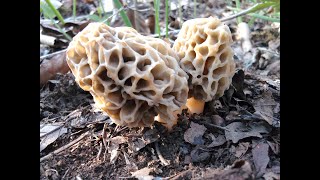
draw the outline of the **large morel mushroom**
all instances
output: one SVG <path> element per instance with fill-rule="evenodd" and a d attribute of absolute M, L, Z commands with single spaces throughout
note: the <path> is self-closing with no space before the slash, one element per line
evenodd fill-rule
<path fill-rule="evenodd" d="M 221 23 L 219 19 L 211 17 L 208 18 L 202 18 L 192 19 L 185 22 L 184 23 L 173 46 L 174 51 L 177 52 L 180 59 L 180 65 L 184 71 L 188 73 L 189 77 L 188 81 L 189 83 L 189 98 L 187 102 L 187 107 L 191 113 L 203 113 L 204 103 L 216 99 L 222 96 L 225 90 L 229 88 L 235 71 L 235 64 L 233 58 L 233 50 L 231 49 L 232 37 L 228 26 Z"/>
<path fill-rule="evenodd" d="M 81 88 L 91 93 L 97 106 L 108 114 L 116 124 L 131 127 L 143 127 L 152 125 L 155 118 L 170 129 L 177 121 L 177 114 L 181 112 L 181 108 L 186 104 L 188 93 L 188 84 L 187 80 L 188 76 L 179 66 L 178 61 L 178 57 L 166 42 L 160 39 L 143 36 L 133 29 L 128 27 L 119 27 L 113 28 L 101 23 L 92 23 L 75 36 L 67 49 L 67 62 L 77 82 Z"/>

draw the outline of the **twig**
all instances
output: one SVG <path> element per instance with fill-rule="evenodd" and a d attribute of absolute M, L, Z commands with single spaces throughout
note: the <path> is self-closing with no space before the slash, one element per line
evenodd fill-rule
<path fill-rule="evenodd" d="M 105 123 L 103 129 L 102 134 L 102 138 L 103 144 L 105 148 L 104 155 L 104 161 L 105 161 L 107 150 L 109 148 L 107 148 L 109 144 L 107 146 L 106 139 L 107 138 L 106 131 L 106 124 L 108 123 Z"/>
<path fill-rule="evenodd" d="M 211 124 L 212 123 L 202 122 L 203 124 L 214 127 L 220 129 L 228 131 L 230 131 L 228 128 L 217 125 Z"/>
<path fill-rule="evenodd" d="M 97 155 L 97 160 L 99 160 L 102 150 L 103 146 L 103 143 L 100 143 L 100 146 L 99 151 Z"/>
<path fill-rule="evenodd" d="M 103 21 L 102 22 L 104 23 L 110 19 L 114 16 L 118 14 L 121 10 L 125 10 L 128 8 L 123 6 L 114 13 Z"/>
<path fill-rule="evenodd" d="M 155 148 L 158 155 L 159 159 L 165 166 L 170 165 L 167 161 L 168 160 L 165 160 L 160 151 L 159 148 L 158 142 L 156 140 L 155 144 Z"/>
<path fill-rule="evenodd" d="M 61 147 L 60 148 L 56 150 L 41 158 L 40 157 L 40 162 L 41 162 L 52 157 L 52 156 L 61 152 L 65 150 L 70 147 L 84 138 L 91 133 L 89 131 L 83 134 L 79 137 L 66 145 Z"/>
<path fill-rule="evenodd" d="M 44 60 L 45 59 L 50 58 L 55 55 L 62 53 L 66 51 L 66 49 L 58 51 L 57 51 L 53 53 L 41 56 L 40 59 L 40 60 Z"/>
<path fill-rule="evenodd" d="M 64 179 L 68 172 L 69 172 L 69 167 L 64 174 L 61 179 Z"/>

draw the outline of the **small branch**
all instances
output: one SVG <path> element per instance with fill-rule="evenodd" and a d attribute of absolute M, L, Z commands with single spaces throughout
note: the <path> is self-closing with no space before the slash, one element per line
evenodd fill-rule
<path fill-rule="evenodd" d="M 61 152 L 67 149 L 78 142 L 84 138 L 88 135 L 90 134 L 90 132 L 86 132 L 76 139 L 64 146 L 63 146 L 56 150 L 41 158 L 40 157 L 40 162 L 41 162 L 52 157 L 52 156 Z"/>
<path fill-rule="evenodd" d="M 45 59 L 47 59 L 53 57 L 53 56 L 58 54 L 63 53 L 67 50 L 65 49 L 63 50 L 57 51 L 53 53 L 41 56 L 40 59 L 41 61 Z"/>
<path fill-rule="evenodd" d="M 155 144 L 155 148 L 158 155 L 160 161 L 166 166 L 170 165 L 171 164 L 166 161 L 168 160 L 165 160 L 160 151 L 159 148 L 158 142 L 156 140 Z"/>

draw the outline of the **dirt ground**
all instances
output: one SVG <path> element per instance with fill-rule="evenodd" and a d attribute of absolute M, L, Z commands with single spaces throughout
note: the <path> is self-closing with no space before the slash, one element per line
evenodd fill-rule
<path fill-rule="evenodd" d="M 117 126 L 113 124 L 107 115 L 95 109 L 92 96 L 80 88 L 74 80 L 74 76 L 69 72 L 65 74 L 59 74 L 40 87 L 40 130 L 55 128 L 53 132 L 40 134 L 40 144 L 44 144 L 42 150 L 40 146 L 40 179 L 168 179 L 264 179 L 268 180 L 280 179 L 280 29 L 273 27 L 272 22 L 257 19 L 252 27 L 251 40 L 253 47 L 249 52 L 243 52 L 240 41 L 236 39 L 236 20 L 227 22 L 234 36 L 233 48 L 235 53 L 234 59 L 237 65 L 237 70 L 230 87 L 220 99 L 206 103 L 204 113 L 197 115 L 191 115 L 186 112 L 181 113 L 177 124 L 170 133 L 160 124 L 156 122 L 152 128 L 131 128 Z M 198 17 L 207 17 L 211 15 L 221 16 L 225 11 L 226 4 L 220 1 L 209 1 L 205 3 L 198 0 Z M 183 11 L 183 19 L 192 19 L 192 5 L 185 5 Z M 64 48 L 42 48 L 42 52 L 51 53 Z M 172 17 L 177 17 L 178 10 L 170 12 Z M 177 19 L 171 18 L 170 22 L 174 23 Z M 173 42 L 177 35 L 172 35 Z M 164 12 L 160 17 L 164 18 Z"/>

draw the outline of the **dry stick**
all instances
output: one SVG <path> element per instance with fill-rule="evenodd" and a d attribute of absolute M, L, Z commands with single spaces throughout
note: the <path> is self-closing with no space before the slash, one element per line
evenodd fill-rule
<path fill-rule="evenodd" d="M 62 53 L 66 51 L 66 49 L 58 51 L 57 51 L 53 53 L 45 55 L 40 57 L 40 60 L 46 59 L 51 57 L 57 54 L 58 54 Z"/>
<path fill-rule="evenodd" d="M 59 153 L 65 150 L 70 147 L 84 138 L 91 133 L 89 131 L 83 134 L 79 137 L 66 145 L 61 147 L 60 148 L 56 150 L 41 158 L 40 157 L 40 162 L 44 161 L 44 160 L 48 159 L 54 155 Z"/>
<path fill-rule="evenodd" d="M 160 151 L 159 148 L 158 142 L 156 140 L 155 145 L 156 151 L 158 155 L 159 159 L 163 164 L 167 166 L 167 165 L 171 165 L 166 161 L 168 160 L 165 160 Z"/>

